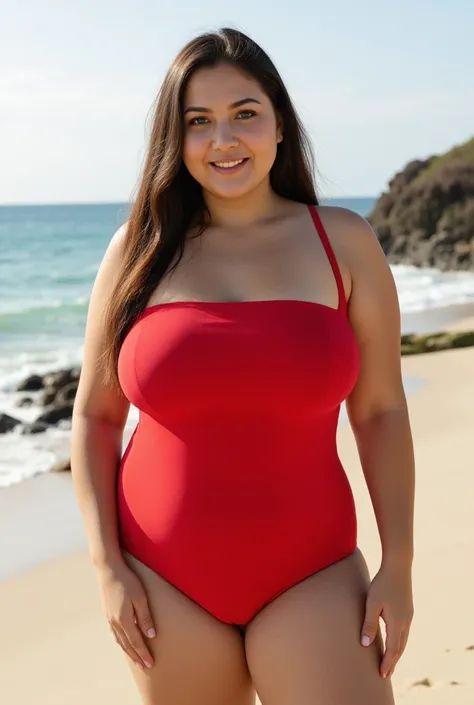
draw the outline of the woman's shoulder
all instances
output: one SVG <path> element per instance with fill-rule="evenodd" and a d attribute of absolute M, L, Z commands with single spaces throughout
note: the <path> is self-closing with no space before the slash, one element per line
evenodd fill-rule
<path fill-rule="evenodd" d="M 342 229 L 347 233 L 348 231 L 357 232 L 369 229 L 371 231 L 371 227 L 367 219 L 355 211 L 346 207 L 331 205 L 318 205 L 316 208 L 324 225 L 328 222 L 328 227 Z"/>
<path fill-rule="evenodd" d="M 374 230 L 366 218 L 358 213 L 346 207 L 336 206 L 318 205 L 317 210 L 335 253 L 339 255 L 349 267 L 351 263 L 362 262 L 380 256 L 380 243 Z"/>

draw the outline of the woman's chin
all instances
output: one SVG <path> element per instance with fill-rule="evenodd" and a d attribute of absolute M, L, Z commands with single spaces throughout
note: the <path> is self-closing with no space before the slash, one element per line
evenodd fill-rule
<path fill-rule="evenodd" d="M 240 199 L 250 194 L 253 190 L 252 185 L 248 183 L 240 184 L 235 183 L 233 184 L 217 184 L 210 184 L 203 187 L 209 194 L 217 198 L 224 199 Z"/>

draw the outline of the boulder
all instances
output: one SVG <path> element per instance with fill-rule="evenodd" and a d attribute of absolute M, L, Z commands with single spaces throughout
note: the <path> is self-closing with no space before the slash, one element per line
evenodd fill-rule
<path fill-rule="evenodd" d="M 40 391 L 43 387 L 43 378 L 39 375 L 31 375 L 21 382 L 19 384 L 17 387 L 17 391 Z"/>
<path fill-rule="evenodd" d="M 45 409 L 36 420 L 34 424 L 25 426 L 24 434 L 44 431 L 46 426 L 54 425 L 63 420 L 72 418 L 73 405 L 77 391 L 81 370 L 78 366 L 50 372 L 42 376 L 36 375 L 29 376 L 18 385 L 17 390 L 26 391 L 42 391 L 37 402 Z M 26 397 L 18 402 L 18 406 L 26 406 L 34 403 L 31 398 Z"/>
<path fill-rule="evenodd" d="M 7 414 L 0 412 L 0 435 L 11 431 L 17 426 L 21 424 L 21 421 L 12 417 Z"/>
<path fill-rule="evenodd" d="M 67 460 L 62 460 L 58 462 L 51 468 L 51 472 L 70 472 L 71 468 L 70 459 L 65 459 Z"/>
<path fill-rule="evenodd" d="M 23 407 L 30 407 L 33 403 L 33 399 L 30 397 L 23 397 L 16 402 L 16 406 L 20 408 Z"/>
<path fill-rule="evenodd" d="M 56 425 L 60 421 L 72 418 L 73 406 L 73 402 L 67 402 L 55 405 L 43 413 L 36 419 L 36 423 L 39 422 L 51 425 Z"/>
<path fill-rule="evenodd" d="M 21 435 L 30 435 L 40 433 L 45 431 L 48 429 L 48 425 L 45 423 L 36 421 L 30 424 L 24 425 L 21 429 Z"/>

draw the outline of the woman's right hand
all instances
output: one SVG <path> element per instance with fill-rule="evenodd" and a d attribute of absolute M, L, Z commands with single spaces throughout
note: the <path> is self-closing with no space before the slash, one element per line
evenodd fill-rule
<path fill-rule="evenodd" d="M 153 658 L 145 642 L 144 637 L 153 638 L 156 634 L 145 591 L 141 582 L 138 577 L 128 566 L 125 562 L 117 564 L 100 567 L 98 573 L 101 595 L 107 618 L 111 629 L 117 642 L 131 659 L 141 668 L 147 667 L 151 668 L 153 664 Z"/>

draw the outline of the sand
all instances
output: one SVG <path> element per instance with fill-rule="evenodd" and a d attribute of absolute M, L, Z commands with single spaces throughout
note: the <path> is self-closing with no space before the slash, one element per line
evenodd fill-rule
<path fill-rule="evenodd" d="M 0 493 L 0 534 L 8 549 L 2 551 L 0 593 L 0 702 L 10 705 L 56 705 L 95 704 L 134 705 L 140 702 L 123 655 L 111 636 L 101 610 L 95 575 L 85 550 L 85 538 L 73 496 L 70 477 L 49 475 L 30 480 Z M 415 616 L 408 648 L 393 678 L 397 704 L 470 705 L 474 702 L 474 611 L 471 606 L 474 581 L 474 522 L 472 515 L 474 480 L 470 435 L 474 424 L 474 399 L 473 386 L 474 348 L 403 358 L 403 374 L 426 382 L 408 398 L 417 462 L 416 551 L 414 568 Z M 358 508 L 360 544 L 373 573 L 381 556 L 375 524 L 350 428 L 346 427 L 339 430 L 339 450 L 353 487 Z M 57 557 L 34 566 L 39 552 L 46 558 L 48 551 Z M 472 319 L 461 323 L 465 328 L 474 328 Z"/>

